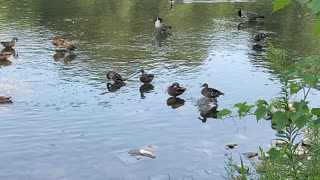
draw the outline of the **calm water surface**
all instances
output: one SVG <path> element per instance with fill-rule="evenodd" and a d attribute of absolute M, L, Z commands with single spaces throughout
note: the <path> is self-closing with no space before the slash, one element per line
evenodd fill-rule
<path fill-rule="evenodd" d="M 201 1 L 176 4 L 171 8 L 166 0 L 131 1 L 101 0 L 90 1 L 60 0 L 14 0 L 10 1 L 0 0 L 1 5 L 0 18 L 0 39 L 10 39 L 15 36 L 20 39 L 14 49 L 19 56 L 10 58 L 11 65 L 0 67 L 0 95 L 9 95 L 13 97 L 14 104 L 0 105 L 0 179 L 15 180 L 58 180 L 145 179 L 186 179 L 221 179 L 224 173 L 225 147 L 227 143 L 236 143 L 240 146 L 232 151 L 236 156 L 246 151 L 258 151 L 258 147 L 268 148 L 275 133 L 270 127 L 270 122 L 256 122 L 255 118 L 217 120 L 209 117 L 205 123 L 199 120 L 200 114 L 196 103 L 201 97 L 201 84 L 205 82 L 225 93 L 224 97 L 219 98 L 218 109 L 229 108 L 236 102 L 245 101 L 252 103 L 259 99 L 271 99 L 279 94 L 281 85 L 272 70 L 267 67 L 263 56 L 266 50 L 265 45 L 259 49 L 253 49 L 252 36 L 259 31 L 268 33 L 275 46 L 286 49 L 292 59 L 309 55 L 318 55 L 319 40 L 312 37 L 313 20 L 307 16 L 297 17 L 305 11 L 294 5 L 280 12 L 271 14 L 272 7 L 271 0 L 255 2 L 251 1 Z M 166 88 L 173 82 L 178 82 L 188 90 L 180 97 L 185 103 L 181 106 L 168 106 Z M 264 14 L 267 18 L 255 24 L 241 24 L 241 31 L 236 28 L 242 20 L 237 17 L 236 10 L 242 8 Z M 129 79 L 124 86 L 117 90 L 114 86 L 108 90 L 104 73 L 109 70 L 115 70 Z M 53 37 L 61 37 L 73 42 L 78 48 L 74 53 L 60 54 L 55 52 L 52 43 Z M 148 93 L 141 94 L 138 72 L 142 68 L 156 76 Z M 153 19 L 158 16 L 163 17 L 164 21 L 175 27 L 171 35 L 157 35 L 154 30 Z M 148 149 L 157 155 L 157 159 L 147 159 L 137 160 L 127 155 L 126 151 L 136 148 Z M 317 91 L 312 91 L 310 100 L 319 98 Z"/>

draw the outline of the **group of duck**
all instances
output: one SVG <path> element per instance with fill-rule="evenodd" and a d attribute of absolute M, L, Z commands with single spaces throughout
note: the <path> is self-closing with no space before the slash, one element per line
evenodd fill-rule
<path fill-rule="evenodd" d="M 52 43 L 56 47 L 56 51 L 64 51 L 69 52 L 75 50 L 76 48 L 72 43 L 63 39 L 58 38 L 54 38 Z M 209 87 L 207 83 L 205 83 L 200 87 L 203 87 L 201 94 L 208 99 L 209 102 L 224 94 L 220 91 L 216 89 Z M 171 97 L 176 97 L 182 94 L 186 91 L 186 88 L 180 86 L 179 82 L 175 82 L 167 88 L 167 92 Z M 172 26 L 168 25 L 163 22 L 162 18 L 159 17 L 154 19 L 154 24 L 156 31 L 160 34 L 165 33 L 169 30 L 173 28 Z M 246 19 L 246 21 L 251 22 L 255 21 L 260 18 L 264 18 L 264 16 L 261 16 L 256 13 L 248 11 L 243 10 L 239 10 L 238 13 L 239 17 Z M 121 75 L 114 71 L 109 71 L 106 75 L 106 79 L 113 80 L 115 84 L 123 84 L 125 80 Z M 154 74 L 148 74 L 143 70 L 141 70 L 140 81 L 145 84 L 149 84 L 154 78 Z M 5 48 L 5 49 L 14 47 L 19 38 L 14 38 L 10 41 L 0 41 L 0 42 Z M 7 60 L 12 54 L 10 51 L 0 51 L 0 60 Z M 0 96 L 0 104 L 8 103 L 12 103 L 11 97 Z M 254 38 L 255 41 L 260 41 L 264 39 L 267 35 L 263 33 L 257 33 Z"/>

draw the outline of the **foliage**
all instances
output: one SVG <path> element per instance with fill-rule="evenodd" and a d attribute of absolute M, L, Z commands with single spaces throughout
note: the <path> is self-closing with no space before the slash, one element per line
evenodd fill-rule
<path fill-rule="evenodd" d="M 301 6 L 305 7 L 311 10 L 309 11 L 318 18 L 318 22 L 316 24 L 315 31 L 314 29 L 314 34 L 317 35 L 320 33 L 320 1 L 318 0 L 282 0 L 275 0 L 273 3 L 274 7 L 273 8 L 273 12 L 275 12 L 287 6 L 293 2 L 297 2 L 301 4 Z"/>

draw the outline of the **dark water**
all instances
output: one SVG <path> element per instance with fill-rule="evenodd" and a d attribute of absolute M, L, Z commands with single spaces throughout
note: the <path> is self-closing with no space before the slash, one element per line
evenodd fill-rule
<path fill-rule="evenodd" d="M 135 1 L 97 0 L 93 1 L 57 0 L 16 0 L 8 1 L 0 0 L 1 5 L 0 18 L 0 39 L 10 39 L 15 36 L 20 39 L 14 48 L 19 57 L 10 57 L 11 65 L 0 67 L 0 95 L 9 95 L 13 97 L 14 104 L 0 105 L 0 179 L 15 180 L 43 180 L 158 179 L 218 179 L 224 174 L 225 144 L 236 143 L 240 146 L 233 151 L 235 155 L 248 151 L 258 151 L 258 145 L 267 149 L 275 133 L 270 127 L 270 122 L 256 122 L 255 118 L 217 120 L 209 117 L 205 123 L 199 120 L 200 114 L 196 103 L 201 97 L 201 84 L 205 82 L 225 93 L 224 97 L 219 98 L 219 109 L 231 108 L 234 103 L 244 101 L 251 103 L 258 99 L 270 99 L 279 94 L 281 85 L 274 74 L 266 66 L 263 56 L 265 49 L 253 49 L 252 36 L 259 31 L 268 33 L 275 46 L 286 49 L 292 59 L 309 55 L 318 55 L 319 39 L 312 36 L 313 21 L 297 4 L 271 15 L 272 1 L 228 1 L 224 2 L 206 1 L 188 1 L 183 4 L 176 3 L 171 9 L 168 1 L 145 0 Z M 238 24 L 243 21 L 237 17 L 236 10 L 242 8 L 264 14 L 267 18 L 253 25 L 244 24 L 243 29 L 237 30 Z M 183 104 L 168 106 L 166 88 L 176 81 L 188 89 L 181 97 Z M 104 73 L 109 70 L 115 70 L 124 76 L 130 78 L 122 88 L 114 87 L 108 91 Z M 52 42 L 53 37 L 60 37 L 72 41 L 78 48 L 74 53 L 56 54 Z M 141 95 L 139 90 L 142 85 L 139 81 L 137 73 L 142 68 L 156 76 L 148 92 Z M 153 19 L 159 16 L 167 23 L 175 27 L 171 36 L 155 35 Z M 158 158 L 137 160 L 128 156 L 126 151 L 137 148 L 150 149 Z M 317 91 L 312 91 L 311 99 L 317 98 Z"/>

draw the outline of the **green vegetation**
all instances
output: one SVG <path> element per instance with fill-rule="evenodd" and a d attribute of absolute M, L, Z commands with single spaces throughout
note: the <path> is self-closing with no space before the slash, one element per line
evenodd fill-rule
<path fill-rule="evenodd" d="M 233 106 L 237 109 L 237 116 L 242 117 L 249 115 L 254 115 L 258 121 L 267 117 L 271 119 L 271 122 L 277 133 L 275 140 L 279 142 L 267 151 L 260 148 L 262 156 L 262 163 L 263 167 L 256 168 L 256 175 L 260 176 L 258 179 L 320 179 L 320 157 L 318 156 L 320 151 L 320 140 L 319 136 L 320 122 L 320 108 L 315 108 L 309 107 L 308 95 L 311 89 L 317 89 L 320 77 L 320 58 L 314 57 L 301 58 L 289 65 L 286 51 L 275 47 L 269 42 L 269 48 L 265 56 L 271 68 L 274 72 L 279 74 L 280 81 L 283 85 L 281 91 L 280 96 L 268 103 L 267 100 L 259 100 L 254 104 L 246 104 L 248 102 L 238 103 Z M 320 17 L 320 1 L 296 0 L 303 6 L 309 8 L 316 17 Z M 294 2 L 290 0 L 276 0 L 274 3 L 274 11 L 276 11 Z M 227 172 L 227 179 L 239 179 L 239 175 L 230 172 L 230 168 L 226 168 Z M 233 111 L 224 108 L 218 115 L 218 117 L 229 116 Z M 319 21 L 315 30 L 315 35 L 320 33 L 320 24 Z M 247 175 L 241 171 L 241 179 L 248 179 Z M 235 165 L 229 160 L 226 166 L 231 166 Z M 241 166 L 243 167 L 241 158 Z"/>

